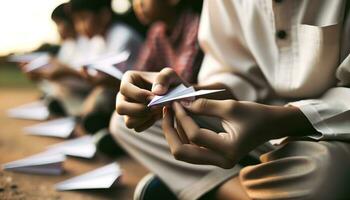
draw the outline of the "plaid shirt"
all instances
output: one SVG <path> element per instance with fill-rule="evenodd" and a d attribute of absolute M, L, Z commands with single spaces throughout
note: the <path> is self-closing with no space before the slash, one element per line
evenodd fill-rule
<path fill-rule="evenodd" d="M 167 28 L 165 22 L 157 22 L 152 25 L 147 35 L 147 38 L 143 47 L 140 52 L 136 66 L 136 70 L 149 71 L 159 71 L 165 67 L 171 67 L 185 80 L 191 83 L 196 82 L 196 78 L 200 67 L 203 56 L 203 54 L 199 46 L 197 38 L 199 25 L 199 15 L 188 10 L 182 12 L 171 33 L 167 33 Z"/>

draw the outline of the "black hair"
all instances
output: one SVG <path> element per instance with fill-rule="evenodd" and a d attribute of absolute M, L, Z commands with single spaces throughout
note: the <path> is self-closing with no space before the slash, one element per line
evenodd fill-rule
<path fill-rule="evenodd" d="M 125 13 L 121 14 L 114 14 L 113 17 L 113 22 L 122 22 L 128 25 L 137 31 L 141 36 L 145 37 L 147 32 L 147 28 L 145 25 L 141 24 L 139 20 L 137 18 L 135 14 L 133 9 L 131 9 Z"/>
<path fill-rule="evenodd" d="M 69 3 L 65 3 L 61 4 L 54 9 L 51 15 L 51 19 L 53 20 L 57 20 L 58 19 L 63 20 L 67 22 L 72 23 L 71 17 L 69 11 L 70 13 L 69 8 Z"/>
<path fill-rule="evenodd" d="M 111 2 L 111 0 L 70 0 L 71 8 L 72 13 L 79 11 L 87 11 L 98 12 L 104 9 L 108 9 L 108 10 L 112 11 Z"/>
<path fill-rule="evenodd" d="M 202 0 L 181 0 L 177 6 L 176 7 L 177 10 L 190 9 L 195 12 L 200 14 L 202 10 L 203 2 Z"/>

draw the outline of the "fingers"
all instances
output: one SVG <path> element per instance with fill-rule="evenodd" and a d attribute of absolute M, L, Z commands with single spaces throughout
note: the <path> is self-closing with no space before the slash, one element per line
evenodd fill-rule
<path fill-rule="evenodd" d="M 142 132 L 144 131 L 153 125 L 158 119 L 153 117 L 154 118 L 151 118 L 147 121 L 137 127 L 136 127 L 133 129 L 137 132 Z"/>
<path fill-rule="evenodd" d="M 176 128 L 179 136 L 182 142 L 182 143 L 186 144 L 190 144 L 190 141 L 187 136 L 185 132 L 182 127 L 181 123 L 177 120 L 179 119 L 176 119 Z"/>
<path fill-rule="evenodd" d="M 120 87 L 120 91 L 117 96 L 116 105 L 116 110 L 120 115 L 124 115 L 125 123 L 127 127 L 133 129 L 138 132 L 144 131 L 155 123 L 159 118 L 161 114 L 160 110 L 151 109 L 147 107 L 147 104 L 154 95 L 151 91 L 146 89 L 149 89 L 154 79 L 156 73 L 144 72 L 139 72 L 129 71 L 124 74 Z"/>
<path fill-rule="evenodd" d="M 169 109 L 165 107 L 163 109 L 163 119 L 162 126 L 165 137 L 169 145 L 171 153 L 174 155 L 175 159 L 186 162 L 194 164 L 215 165 L 224 168 L 232 168 L 234 164 L 231 160 L 215 152 L 205 148 L 196 146 L 191 144 L 185 144 L 182 142 L 178 132 L 174 127 L 173 112 Z"/>
<path fill-rule="evenodd" d="M 165 137 L 170 146 L 171 152 L 174 153 L 174 151 L 176 148 L 181 146 L 182 144 L 181 140 L 178 134 L 176 129 L 174 127 L 174 120 L 172 110 L 166 107 L 163 107 L 163 117 L 162 126 Z"/>
<path fill-rule="evenodd" d="M 230 112 L 237 103 L 236 101 L 232 100 L 213 100 L 201 98 L 194 101 L 181 101 L 181 105 L 182 105 L 189 111 L 196 114 L 211 116 L 222 118 L 223 118 L 227 115 L 226 114 Z"/>
<path fill-rule="evenodd" d="M 145 116 L 150 112 L 148 108 L 145 104 L 139 103 L 135 103 L 126 101 L 125 96 L 121 95 L 121 93 L 118 93 L 116 103 L 116 110 L 119 115 L 126 115 L 134 117 L 141 117 Z"/>
<path fill-rule="evenodd" d="M 177 74 L 173 69 L 169 68 L 165 68 L 161 70 L 156 77 L 152 87 L 152 92 L 157 95 L 161 95 L 165 94 L 168 90 L 170 85 L 175 84 L 179 84 L 183 82 L 184 82 Z"/>
<path fill-rule="evenodd" d="M 139 76 L 141 75 L 133 72 L 128 72 L 126 73 L 125 73 L 122 79 L 120 87 L 120 93 L 127 98 L 140 103 L 148 103 L 150 99 L 153 95 L 151 92 L 145 89 L 139 87 L 137 86 L 142 84 L 142 77 L 133 77 L 135 76 Z"/>
<path fill-rule="evenodd" d="M 89 73 L 88 75 L 87 68 L 86 67 L 82 67 L 80 70 L 80 72 L 81 76 L 85 79 L 88 79 L 89 77 Z"/>
<path fill-rule="evenodd" d="M 198 145 L 199 146 L 205 147 L 215 151 L 224 152 L 228 151 L 227 150 L 226 145 L 221 145 L 226 143 L 223 141 L 222 137 L 217 134 L 217 133 L 207 129 L 200 128 L 186 112 L 179 103 L 175 102 L 173 105 L 173 107 L 175 114 L 176 118 L 190 142 L 191 142 Z"/>
<path fill-rule="evenodd" d="M 124 120 L 126 127 L 130 128 L 128 129 L 133 129 L 137 127 L 139 127 L 145 123 L 145 122 L 150 120 L 150 117 L 146 117 L 140 118 L 142 117 L 135 118 L 127 116 L 124 116 Z"/>
<path fill-rule="evenodd" d="M 234 162 L 227 158 L 215 152 L 208 149 L 196 146 L 189 144 L 184 144 L 179 147 L 175 148 L 175 150 L 172 150 L 172 154 L 174 155 L 175 159 L 189 163 L 203 165 L 213 165 L 218 166 L 222 168 L 228 169 L 234 167 L 235 162 Z"/>

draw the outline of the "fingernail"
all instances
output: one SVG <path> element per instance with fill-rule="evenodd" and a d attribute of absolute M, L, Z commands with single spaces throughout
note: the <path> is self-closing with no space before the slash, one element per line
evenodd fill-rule
<path fill-rule="evenodd" d="M 186 101 L 182 100 L 184 101 L 180 101 L 180 104 L 185 107 L 190 107 L 192 103 L 192 101 Z"/>

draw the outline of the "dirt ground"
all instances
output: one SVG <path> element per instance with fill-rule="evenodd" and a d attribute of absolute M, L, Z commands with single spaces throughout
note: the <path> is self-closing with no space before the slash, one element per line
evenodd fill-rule
<path fill-rule="evenodd" d="M 64 164 L 66 172 L 62 175 L 56 176 L 45 176 L 11 172 L 0 170 L 0 200 L 11 199 L 23 199 L 34 200 L 49 199 L 55 200 L 62 199 L 86 200 L 95 199 L 99 200 L 106 199 L 116 199 L 127 200 L 132 199 L 133 191 L 137 183 L 148 171 L 137 163 L 137 162 L 126 156 L 112 160 L 101 155 L 97 155 L 94 159 L 90 160 L 68 157 Z M 25 135 L 21 128 L 38 122 L 33 121 L 11 119 L 6 116 L 6 110 L 13 107 L 36 100 L 39 94 L 33 89 L 28 88 L 18 89 L 8 89 L 0 88 L 0 164 L 19 159 L 43 151 L 46 146 L 63 141 L 62 139 L 33 136 Z M 121 185 L 109 190 L 87 191 L 59 192 L 55 191 L 54 184 L 89 171 L 114 161 L 115 160 L 122 166 L 124 174 L 121 181 Z"/>

